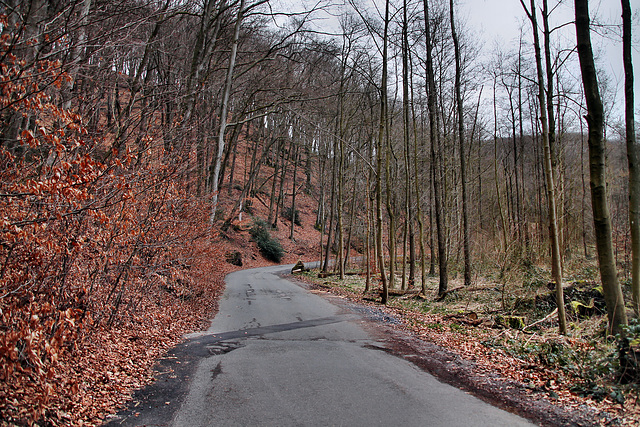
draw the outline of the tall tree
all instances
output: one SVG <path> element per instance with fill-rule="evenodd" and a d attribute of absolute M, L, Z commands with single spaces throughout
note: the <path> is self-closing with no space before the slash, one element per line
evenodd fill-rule
<path fill-rule="evenodd" d="M 464 264 L 464 286 L 470 286 L 471 282 L 470 231 L 469 233 L 468 208 L 467 182 L 466 173 L 466 153 L 464 129 L 463 103 L 461 92 L 461 64 L 459 43 L 454 21 L 454 1 L 450 0 L 450 21 L 455 54 L 455 92 L 458 121 L 458 134 L 462 198 L 463 240 Z"/>
<path fill-rule="evenodd" d="M 627 320 L 623 296 L 618 279 L 613 248 L 611 219 L 607 200 L 606 177 L 606 148 L 604 138 L 604 110 L 598 84 L 597 76 L 590 35 L 590 22 L 588 0 L 575 0 L 575 22 L 577 46 L 585 98 L 587 106 L 587 114 L 585 118 L 588 125 L 588 137 L 592 207 L 599 267 L 609 322 L 609 333 L 622 333 L 622 326 L 627 324 Z"/>
<path fill-rule="evenodd" d="M 402 108 L 403 130 L 403 146 L 405 173 L 405 221 L 403 233 L 403 247 L 402 290 L 406 289 L 406 258 L 407 240 L 409 232 L 413 220 L 412 213 L 411 198 L 412 194 L 410 178 L 410 127 L 409 104 L 410 100 L 409 95 L 409 57 L 407 0 L 403 0 L 402 44 L 401 42 L 402 58 L 402 89 L 403 97 Z M 410 250 L 410 269 L 409 286 L 412 287 L 415 279 L 415 251 L 413 243 L 413 233 L 411 233 Z"/>
<path fill-rule="evenodd" d="M 382 56 L 382 71 L 380 109 L 380 115 L 378 136 L 376 154 L 376 220 L 376 246 L 382 284 L 382 303 L 386 305 L 388 298 L 388 284 L 384 264 L 383 244 L 382 203 L 382 174 L 383 152 L 386 152 L 386 139 L 388 123 L 387 99 L 388 57 L 388 41 L 389 13 L 390 0 L 385 0 L 385 9 Z"/>
<path fill-rule="evenodd" d="M 434 194 L 438 252 L 439 272 L 439 277 L 438 298 L 443 297 L 446 293 L 448 285 L 447 260 L 446 246 L 443 220 L 442 192 L 440 164 L 441 154 L 437 106 L 435 78 L 433 63 L 433 49 L 434 47 L 432 42 L 428 0 L 423 0 L 425 27 L 426 49 L 427 98 L 429 121 L 429 133 L 431 150 L 433 187 Z"/>
<path fill-rule="evenodd" d="M 634 82 L 632 58 L 632 30 L 631 19 L 632 13 L 629 0 L 621 0 L 622 6 L 623 34 L 623 59 L 625 74 L 625 120 L 626 142 L 629 173 L 629 217 L 631 237 L 632 265 L 631 273 L 632 279 L 632 295 L 633 309 L 636 317 L 640 317 L 640 148 L 637 143 L 635 133 L 634 100 L 634 91 L 633 86 Z"/>
<path fill-rule="evenodd" d="M 226 78 L 221 101 L 219 119 L 220 123 L 217 140 L 217 149 L 214 164 L 212 180 L 212 201 L 210 221 L 212 225 L 215 221 L 216 211 L 218 206 L 219 188 L 219 178 L 222 161 L 222 157 L 225 145 L 225 136 L 227 124 L 227 116 L 235 66 L 239 39 L 240 29 L 243 19 L 245 11 L 245 0 L 240 0 L 235 23 L 232 46 L 228 65 Z"/>
<path fill-rule="evenodd" d="M 546 102 L 548 125 L 548 140 L 551 159 L 551 172 L 554 184 L 556 187 L 555 191 L 556 197 L 556 221 L 558 240 L 558 244 L 561 248 L 563 244 L 562 215 L 562 205 L 559 201 L 561 196 L 559 189 L 561 186 L 558 165 L 558 154 L 556 130 L 556 122 L 553 108 L 554 90 L 554 72 L 551 60 L 551 30 L 549 24 L 549 9 L 547 0 L 542 0 L 543 35 L 544 45 L 544 53 L 547 79 L 546 92 Z M 560 249 L 560 257 L 558 263 L 552 263 L 552 270 L 563 267 L 563 253 Z M 552 275 L 557 274 L 553 270 Z M 560 277 L 563 274 L 559 273 Z"/>
<path fill-rule="evenodd" d="M 540 120 L 542 128 L 545 178 L 546 182 L 549 215 L 553 278 L 555 282 L 556 294 L 556 301 L 558 309 L 559 329 L 562 334 L 566 334 L 567 330 L 562 283 L 562 271 L 560 259 L 560 247 L 558 227 L 556 203 L 557 203 L 554 178 L 553 173 L 547 116 L 542 62 L 537 20 L 537 14 L 535 4 L 535 0 L 531 0 L 531 8 L 530 12 L 522 0 L 520 0 L 522 6 L 527 14 L 532 25 L 537 73 L 537 83 Z"/>

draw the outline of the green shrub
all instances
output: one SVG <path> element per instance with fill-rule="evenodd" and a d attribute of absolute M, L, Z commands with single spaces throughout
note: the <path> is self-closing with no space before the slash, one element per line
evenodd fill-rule
<path fill-rule="evenodd" d="M 279 241 L 271 236 L 268 230 L 268 226 L 265 221 L 259 219 L 255 221 L 254 226 L 250 229 L 250 233 L 254 241 L 255 241 L 262 253 L 266 258 L 275 262 L 280 262 L 284 254 L 284 251 Z"/>

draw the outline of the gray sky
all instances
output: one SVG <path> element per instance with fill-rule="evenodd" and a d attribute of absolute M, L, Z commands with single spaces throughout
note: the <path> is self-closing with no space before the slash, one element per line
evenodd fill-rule
<path fill-rule="evenodd" d="M 532 43 L 530 25 L 519 0 L 456 0 L 456 20 L 465 23 L 458 28 L 464 27 L 472 31 L 471 40 L 480 39 L 483 46 L 480 61 L 489 61 L 497 43 L 504 52 L 517 51 L 520 29 L 523 25 L 526 30 L 524 42 L 530 47 Z M 600 69 L 606 73 L 611 91 L 615 90 L 614 118 L 622 118 L 624 109 L 624 77 L 622 57 L 621 29 L 614 30 L 611 25 L 621 26 L 621 0 L 589 0 L 591 16 L 596 16 L 598 22 L 609 26 L 592 33 L 592 41 Z M 634 65 L 636 118 L 640 121 L 640 0 L 630 0 L 633 14 L 633 33 L 634 45 L 632 54 Z M 550 8 L 554 8 L 550 18 L 551 28 L 574 21 L 574 0 L 561 0 L 558 6 L 558 0 L 548 0 Z M 552 48 L 559 45 L 565 48 L 575 47 L 575 26 L 568 24 L 552 34 Z M 318 0 L 271 0 L 274 9 L 303 10 L 317 3 Z M 325 31 L 338 31 L 337 18 L 320 12 L 315 18 L 325 17 L 315 22 L 318 29 Z M 579 79 L 577 55 L 573 54 L 574 63 L 569 65 L 575 77 Z M 384 0 L 357 0 L 362 5 L 377 3 L 382 10 Z M 332 0 L 336 5 L 348 0 Z M 402 0 L 390 0 L 399 6 Z M 541 7 L 541 0 L 537 0 L 538 11 Z M 540 13 L 538 15 L 539 25 L 542 26 Z M 524 0 L 529 6 L 530 0 Z"/>
<path fill-rule="evenodd" d="M 459 15 L 485 42 L 485 54 L 489 53 L 496 42 L 507 49 L 510 47 L 517 48 L 520 28 L 523 23 L 529 33 L 530 26 L 519 0 L 459 0 Z M 600 54 L 600 65 L 610 78 L 612 84 L 618 84 L 615 110 L 622 114 L 624 100 L 623 96 L 624 76 L 622 60 L 622 44 L 615 34 L 605 37 L 592 33 L 592 42 L 597 55 Z M 634 46 L 632 54 L 634 66 L 636 118 L 640 112 L 640 0 L 630 0 L 633 14 L 633 31 Z M 619 0 L 590 0 L 590 13 L 597 16 L 602 23 L 621 25 L 621 4 Z M 574 19 L 573 0 L 563 0 L 562 4 L 551 14 L 551 27 L 565 23 L 570 22 Z M 575 45 L 575 27 L 569 24 L 553 36 L 555 40 L 560 40 L 564 46 Z M 549 7 L 553 7 L 558 1 L 549 0 Z M 526 43 L 532 43 L 530 34 L 526 39 Z M 528 6 L 530 0 L 524 0 Z M 537 20 L 542 21 L 539 14 Z"/>

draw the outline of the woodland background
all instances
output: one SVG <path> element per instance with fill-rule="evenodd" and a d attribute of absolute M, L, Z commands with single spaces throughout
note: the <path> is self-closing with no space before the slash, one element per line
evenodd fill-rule
<path fill-rule="evenodd" d="M 314 23 L 329 7 L 321 2 L 300 13 L 275 10 L 268 1 L 10 0 L 0 5 L 0 212 L 0 396 L 0 420 L 4 423 L 78 424 L 95 423 L 145 380 L 150 363 L 185 332 L 199 327 L 214 313 L 224 274 L 239 265 L 260 265 L 256 245 L 271 261 L 321 260 L 324 270 L 334 268 L 342 277 L 355 256 L 365 266 L 366 288 L 382 286 L 383 304 L 389 289 L 420 288 L 424 295 L 446 297 L 449 279 L 468 285 L 486 276 L 516 283 L 536 271 L 555 284 L 595 269 L 596 242 L 589 186 L 590 171 L 584 90 L 575 68 L 576 50 L 547 26 L 557 1 L 523 4 L 524 16 L 535 9 L 544 52 L 544 76 L 537 71 L 531 27 L 523 27 L 519 42 L 507 50 L 495 50 L 487 62 L 471 32 L 456 18 L 454 3 L 409 0 L 388 2 L 378 8 L 353 1 L 342 5 L 336 34 L 320 33 Z M 614 83 L 601 72 L 598 81 L 605 107 L 606 175 L 614 264 L 623 287 L 630 293 L 632 262 L 626 125 Z M 610 37 L 622 40 L 620 27 L 607 27 Z M 549 243 L 555 234 L 558 250 L 554 256 Z M 542 111 L 548 114 L 548 130 L 539 119 Z M 438 275 L 437 290 L 426 278 Z"/>

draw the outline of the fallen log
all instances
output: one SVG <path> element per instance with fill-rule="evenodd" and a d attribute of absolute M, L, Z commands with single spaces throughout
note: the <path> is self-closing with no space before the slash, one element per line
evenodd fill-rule
<path fill-rule="evenodd" d="M 452 320 L 458 322 L 456 323 L 464 324 L 472 326 L 478 326 L 484 323 L 487 319 L 479 319 L 477 313 L 473 312 L 469 312 L 467 313 L 457 313 L 444 316 L 444 319 Z"/>

